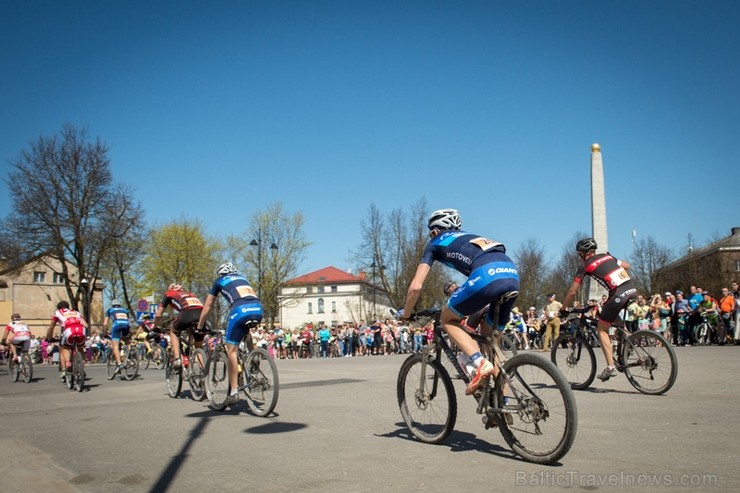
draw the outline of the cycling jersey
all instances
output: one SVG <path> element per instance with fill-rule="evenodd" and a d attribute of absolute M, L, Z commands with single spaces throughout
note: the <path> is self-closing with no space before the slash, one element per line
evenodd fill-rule
<path fill-rule="evenodd" d="M 203 304 L 194 294 L 184 291 L 168 290 L 165 294 L 160 306 L 165 310 L 169 305 L 178 312 L 194 309 L 203 309 Z"/>
<path fill-rule="evenodd" d="M 121 307 L 113 307 L 108 309 L 106 313 L 107 318 L 111 319 L 112 323 L 112 327 L 115 331 L 115 329 L 121 327 L 130 327 L 130 324 L 127 310 Z"/>
<path fill-rule="evenodd" d="M 226 334 L 224 339 L 227 344 L 238 345 L 247 333 L 246 328 L 250 322 L 259 322 L 263 319 L 262 306 L 246 278 L 238 274 L 231 274 L 217 277 L 209 293 L 213 296 L 220 294 L 224 296 L 231 306 Z"/>
<path fill-rule="evenodd" d="M 15 343 L 19 343 L 30 340 L 31 336 L 31 332 L 27 325 L 21 322 L 12 322 L 6 326 L 5 331 L 7 333 L 12 333 L 11 342 Z"/>
<path fill-rule="evenodd" d="M 637 295 L 637 290 L 632 280 L 620 261 L 607 252 L 592 255 L 586 259 L 576 274 L 574 281 L 580 284 L 587 274 L 609 291 L 608 299 L 603 303 L 598 319 L 612 325 L 619 317 L 619 312 L 627 305 L 629 301 Z"/>
<path fill-rule="evenodd" d="M 85 340 L 85 329 L 83 324 L 81 315 L 77 310 L 63 308 L 56 311 L 51 320 L 62 326 L 62 336 L 60 342 L 62 346 L 79 345 L 83 344 Z"/>
<path fill-rule="evenodd" d="M 519 290 L 519 279 L 517 267 L 505 254 L 505 246 L 501 243 L 470 233 L 458 230 L 450 230 L 442 232 L 428 242 L 420 262 L 431 266 L 435 260 L 469 277 L 467 281 L 460 286 L 448 299 L 448 306 L 451 311 L 462 318 L 481 310 L 487 305 L 496 301 L 504 293 Z M 496 322 L 498 327 L 504 327 L 509 319 L 509 314 L 516 298 L 511 298 L 500 307 L 499 318 Z M 495 327 L 491 312 L 485 314 L 487 323 Z"/>

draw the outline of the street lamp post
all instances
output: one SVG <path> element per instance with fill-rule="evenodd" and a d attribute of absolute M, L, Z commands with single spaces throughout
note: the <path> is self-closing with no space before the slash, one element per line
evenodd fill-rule
<path fill-rule="evenodd" d="M 258 297 L 261 297 L 262 292 L 262 288 L 261 284 L 262 280 L 262 237 L 261 228 L 258 228 L 258 234 L 256 239 L 251 240 L 250 246 L 257 246 L 258 250 L 257 254 L 258 272 Z M 273 241 L 270 247 L 270 249 L 274 251 L 278 249 L 277 244 Z"/>

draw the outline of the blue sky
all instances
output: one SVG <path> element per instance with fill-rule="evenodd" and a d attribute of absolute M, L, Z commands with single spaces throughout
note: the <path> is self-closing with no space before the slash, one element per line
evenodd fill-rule
<path fill-rule="evenodd" d="M 362 242 L 359 224 L 373 202 L 384 212 L 409 207 L 424 196 L 430 208 L 455 207 L 461 211 L 465 229 L 503 241 L 513 252 L 528 238 L 537 238 L 554 260 L 576 231 L 590 232 L 589 150 L 595 141 L 601 144 L 604 162 L 610 251 L 621 258 L 631 254 L 632 229 L 678 251 L 686 247 L 690 233 L 697 247 L 740 224 L 737 204 L 740 175 L 736 146 L 740 132 L 739 2 L 731 1 L 330 1 L 157 1 L 4 1 L 0 2 L 0 161 L 5 179 L 9 162 L 33 139 L 58 132 L 64 122 L 85 128 L 108 143 L 115 180 L 133 184 L 152 224 L 185 218 L 199 218 L 212 235 L 243 232 L 253 211 L 280 201 L 287 212 L 303 212 L 310 246 L 300 274 L 330 265 L 349 269 L 348 255 Z M 10 212 L 10 189 L 0 194 L 0 217 Z"/>

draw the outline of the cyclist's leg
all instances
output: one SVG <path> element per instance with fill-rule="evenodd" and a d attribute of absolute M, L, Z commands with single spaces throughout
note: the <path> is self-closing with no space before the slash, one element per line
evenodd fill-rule
<path fill-rule="evenodd" d="M 121 336 L 122 334 L 121 327 L 116 327 L 114 326 L 111 331 L 111 343 L 113 355 L 117 365 L 121 365 L 120 348 Z"/>

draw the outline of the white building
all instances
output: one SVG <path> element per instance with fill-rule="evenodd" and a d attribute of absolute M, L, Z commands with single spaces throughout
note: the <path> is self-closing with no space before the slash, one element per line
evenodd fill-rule
<path fill-rule="evenodd" d="M 382 287 L 369 283 L 362 272 L 359 277 L 352 274 L 330 266 L 287 281 L 281 285 L 279 299 L 279 318 L 281 326 L 285 328 L 298 328 L 310 323 L 316 326 L 321 322 L 330 327 L 344 322 L 358 322 L 362 320 L 368 321 L 377 318 L 388 318 L 390 303 L 386 292 Z"/>

